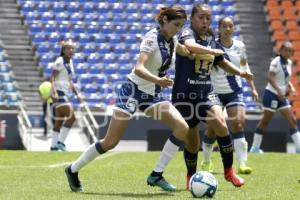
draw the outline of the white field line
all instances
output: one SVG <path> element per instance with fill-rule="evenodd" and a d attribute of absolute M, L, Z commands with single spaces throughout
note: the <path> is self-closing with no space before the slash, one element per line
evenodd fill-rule
<path fill-rule="evenodd" d="M 59 168 L 65 166 L 66 166 L 72 163 L 72 161 L 68 162 L 63 162 L 47 165 L 0 165 L 0 169 L 5 169 L 9 168 L 13 169 L 18 168 Z M 118 154 L 125 153 L 127 152 L 110 152 L 112 153 L 108 153 L 100 156 L 95 160 L 101 160 Z"/>

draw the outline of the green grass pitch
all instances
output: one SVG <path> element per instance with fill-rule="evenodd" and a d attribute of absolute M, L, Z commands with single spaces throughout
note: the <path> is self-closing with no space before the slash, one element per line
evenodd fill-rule
<path fill-rule="evenodd" d="M 81 194 L 70 192 L 64 172 L 64 167 L 69 163 L 79 157 L 80 153 L 40 152 L 12 151 L 0 151 L 0 200 L 18 200 L 23 199 L 28 200 L 59 199 L 63 200 L 90 199 L 107 199 L 111 200 L 120 199 L 136 200 L 145 199 L 193 199 L 192 195 L 185 188 L 185 167 L 181 152 L 177 153 L 176 157 L 171 161 L 164 174 L 165 178 L 177 186 L 178 190 L 175 192 L 165 192 L 156 187 L 151 187 L 146 184 L 146 179 L 156 163 L 160 152 L 115 152 L 104 155 L 81 170 L 80 176 L 85 192 Z M 300 184 L 298 180 L 300 176 L 300 156 L 295 154 L 267 153 L 262 155 L 250 154 L 248 163 L 254 170 L 251 175 L 241 175 L 246 181 L 246 185 L 241 188 L 236 188 L 224 180 L 222 166 L 219 153 L 213 153 L 213 161 L 215 165 L 215 175 L 219 183 L 219 187 L 214 199 L 235 200 L 244 200 L 248 199 L 259 200 L 300 200 Z"/>

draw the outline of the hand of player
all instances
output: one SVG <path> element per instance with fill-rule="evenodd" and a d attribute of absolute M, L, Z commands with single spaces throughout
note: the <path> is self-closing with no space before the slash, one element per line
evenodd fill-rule
<path fill-rule="evenodd" d="M 225 54 L 223 53 L 225 52 L 220 49 L 212 49 L 210 54 L 214 55 L 215 56 L 219 56 Z"/>
<path fill-rule="evenodd" d="M 256 90 L 252 90 L 252 96 L 255 102 L 256 100 L 256 103 L 259 99 L 259 96 L 257 91 Z"/>
<path fill-rule="evenodd" d="M 243 72 L 242 73 L 241 71 L 240 76 L 248 80 L 253 80 L 253 74 L 249 72 L 245 71 Z"/>
<path fill-rule="evenodd" d="M 173 86 L 173 82 L 174 83 L 172 79 L 171 79 L 167 76 L 163 76 L 165 77 L 162 77 L 158 80 L 156 84 L 157 84 L 162 87 L 165 88 L 165 87 L 169 87 Z"/>

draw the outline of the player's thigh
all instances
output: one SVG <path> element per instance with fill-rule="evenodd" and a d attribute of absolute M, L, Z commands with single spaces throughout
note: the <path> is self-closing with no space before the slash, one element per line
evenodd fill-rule
<path fill-rule="evenodd" d="M 206 122 L 208 126 L 212 128 L 215 133 L 219 136 L 224 136 L 228 134 L 228 131 L 225 119 L 221 106 L 217 105 L 213 105 L 215 106 L 210 107 L 209 111 L 207 113 Z"/>
<path fill-rule="evenodd" d="M 188 130 L 188 126 L 187 124 L 177 109 L 169 102 L 165 101 L 165 102 L 158 103 L 150 108 L 151 109 L 148 109 L 146 114 L 152 117 L 161 121 L 171 129 L 174 131 L 185 131 L 185 134 Z"/>
<path fill-rule="evenodd" d="M 230 130 L 234 132 L 239 131 L 244 128 L 243 127 L 245 122 L 245 108 L 242 106 L 233 106 L 235 107 L 230 107 L 226 109 L 228 117 L 227 121 L 229 126 Z"/>

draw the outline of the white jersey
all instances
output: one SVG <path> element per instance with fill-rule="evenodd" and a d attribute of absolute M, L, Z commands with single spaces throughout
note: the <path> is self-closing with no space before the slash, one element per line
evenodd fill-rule
<path fill-rule="evenodd" d="M 287 94 L 288 88 L 288 83 L 289 83 L 292 71 L 292 62 L 289 58 L 287 61 L 287 63 L 282 57 L 278 56 L 272 60 L 272 61 L 270 65 L 269 71 L 275 73 L 275 75 L 274 79 L 277 85 L 283 94 Z M 277 95 L 278 94 L 274 87 L 269 83 L 268 83 L 266 87 L 266 88 Z"/>
<path fill-rule="evenodd" d="M 63 57 L 58 57 L 55 62 L 53 66 L 53 70 L 59 71 L 58 75 L 55 78 L 54 83 L 56 90 L 58 90 L 63 91 L 66 95 L 70 93 L 71 91 L 71 87 L 70 83 L 72 76 L 74 73 L 74 69 L 72 60 L 70 60 L 70 63 L 64 63 L 64 61 Z M 66 69 L 69 68 L 69 71 Z"/>
<path fill-rule="evenodd" d="M 242 80 L 240 76 L 233 75 L 226 72 L 218 66 L 217 70 L 214 66 L 211 74 L 211 78 L 214 90 L 217 94 L 225 94 L 232 93 L 238 90 L 242 87 Z M 227 59 L 231 62 L 237 67 L 238 67 L 244 70 L 242 66 L 240 66 L 240 63 L 242 59 L 247 59 L 245 46 L 243 42 L 238 40 L 233 39 L 233 44 L 228 48 L 222 46 L 223 49 L 228 56 Z"/>
<path fill-rule="evenodd" d="M 144 65 L 147 70 L 154 75 L 158 76 L 158 71 L 159 69 L 162 65 L 163 60 L 161 54 L 161 53 L 158 42 L 158 31 L 155 27 L 155 29 L 150 30 L 144 37 L 140 46 L 140 52 L 146 52 L 151 54 L 151 56 Z M 155 94 L 155 84 L 144 79 L 138 76 L 132 71 L 127 77 L 138 86 L 138 89 L 148 94 L 153 95 Z M 176 47 L 178 43 L 176 36 L 173 37 L 174 45 L 174 50 L 173 52 L 171 66 L 174 65 L 176 54 L 175 56 L 176 51 Z M 170 44 L 169 44 L 165 42 L 165 46 L 167 49 L 169 53 L 170 51 Z M 159 45 L 163 45 L 162 43 Z"/>

